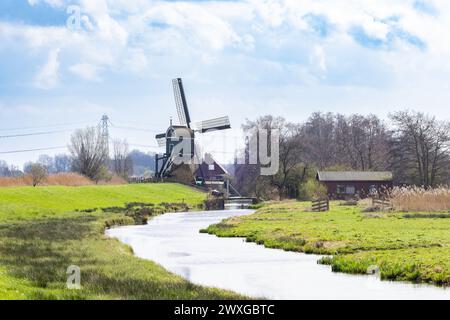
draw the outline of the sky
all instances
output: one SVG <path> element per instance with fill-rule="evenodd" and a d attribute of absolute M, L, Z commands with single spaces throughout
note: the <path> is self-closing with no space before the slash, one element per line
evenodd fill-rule
<path fill-rule="evenodd" d="M 40 153 L 54 154 L 64 152 L 73 129 L 97 124 L 104 113 L 111 119 L 110 135 L 114 138 L 126 139 L 131 145 L 144 151 L 157 151 L 154 134 L 166 131 L 170 117 L 177 121 L 171 83 L 172 78 L 183 78 L 192 120 L 196 121 L 229 115 L 233 129 L 203 136 L 204 147 L 222 161 L 232 159 L 233 143 L 240 135 L 240 126 L 245 120 L 268 114 L 283 116 L 291 122 L 303 122 L 314 111 L 369 114 L 373 113 L 385 118 L 391 111 L 409 109 L 426 112 L 441 119 L 450 119 L 450 2 L 443 0 L 247 0 L 237 1 L 65 0 L 1 0 L 0 5 L 0 159 L 20 166 L 28 160 L 36 160 Z M 10 151 L 62 147 L 64 148 L 23 153 L 4 153 Z M 48 134 L 8 138 L 9 135 L 52 132 Z"/>

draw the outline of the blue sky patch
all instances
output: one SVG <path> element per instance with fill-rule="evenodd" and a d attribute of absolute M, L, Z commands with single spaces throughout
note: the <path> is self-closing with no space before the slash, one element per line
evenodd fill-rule
<path fill-rule="evenodd" d="M 33 6 L 30 5 L 27 0 L 1 0 L 0 5 L 0 20 L 4 21 L 24 23 L 29 25 L 52 26 L 60 26 L 65 24 L 67 19 L 67 15 L 65 11 L 65 7 L 60 8 L 56 8 L 43 3 L 39 3 Z"/>
<path fill-rule="evenodd" d="M 368 35 L 362 26 L 356 26 L 350 29 L 349 33 L 357 43 L 365 47 L 375 49 L 392 50 L 396 40 L 400 40 L 409 44 L 421 50 L 425 50 L 427 46 L 425 42 L 417 36 L 414 35 L 400 28 L 395 26 L 391 26 L 391 31 L 387 35 L 385 39 L 376 38 Z"/>
<path fill-rule="evenodd" d="M 170 27 L 170 25 L 164 22 L 158 21 L 151 21 L 153 22 L 149 23 L 149 26 L 156 29 L 166 29 Z"/>
<path fill-rule="evenodd" d="M 354 27 L 350 29 L 349 33 L 357 43 L 365 47 L 378 49 L 384 47 L 387 43 L 382 39 L 377 38 L 369 36 L 366 32 L 362 26 L 354 26 Z"/>
<path fill-rule="evenodd" d="M 438 13 L 437 9 L 434 6 L 430 1 L 420 0 L 416 0 L 413 5 L 414 9 L 423 13 L 428 14 L 434 16 L 436 16 Z"/>
<path fill-rule="evenodd" d="M 311 13 L 304 16 L 303 19 L 307 21 L 309 25 L 315 32 L 315 33 L 321 37 L 327 37 L 329 34 L 331 30 L 331 25 L 328 19 L 325 15 L 319 15 Z"/>

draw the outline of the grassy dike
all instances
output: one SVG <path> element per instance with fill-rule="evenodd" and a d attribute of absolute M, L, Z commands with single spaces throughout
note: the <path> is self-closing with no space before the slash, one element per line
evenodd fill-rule
<path fill-rule="evenodd" d="M 450 219 L 448 215 L 442 215 L 439 219 L 435 215 L 419 214 L 415 215 L 400 213 L 364 213 L 361 206 L 343 206 L 337 202 L 331 203 L 331 211 L 324 213 L 309 212 L 310 202 L 283 202 L 271 204 L 259 209 L 254 215 L 230 218 L 203 231 L 222 237 L 244 237 L 249 241 L 264 245 L 268 247 L 300 252 L 331 255 L 320 262 L 332 265 L 334 271 L 359 274 L 366 273 L 369 267 L 378 265 L 383 279 L 425 282 L 448 286 L 450 285 Z"/>
<path fill-rule="evenodd" d="M 168 272 L 155 263 L 134 257 L 131 249 L 118 241 L 104 236 L 105 226 L 133 224 L 135 219 L 122 213 L 94 211 L 88 209 L 111 207 L 121 207 L 130 202 L 138 202 L 159 204 L 164 202 L 177 203 L 183 202 L 192 207 L 200 205 L 205 198 L 204 194 L 184 186 L 173 184 L 151 184 L 141 185 L 66 187 L 31 187 L 0 188 L 0 299 L 206 299 L 239 298 L 236 294 L 226 291 L 198 286 Z M 66 285 L 66 270 L 69 265 L 78 265 L 81 269 L 81 290 L 67 290 Z"/>

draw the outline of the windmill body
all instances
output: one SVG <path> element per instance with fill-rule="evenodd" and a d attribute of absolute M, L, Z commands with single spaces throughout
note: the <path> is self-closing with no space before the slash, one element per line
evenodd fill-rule
<path fill-rule="evenodd" d="M 192 123 L 183 86 L 182 79 L 178 78 L 173 80 L 174 97 L 179 121 L 179 125 L 173 125 L 171 120 L 170 125 L 166 132 L 156 135 L 156 139 L 160 147 L 165 146 L 166 149 L 164 155 L 156 155 L 156 168 L 155 177 L 159 180 L 173 177 L 174 168 L 179 166 L 174 163 L 182 157 L 185 166 L 189 166 L 192 174 L 192 181 L 194 178 L 194 173 L 197 169 L 194 164 L 200 164 L 201 156 L 195 140 L 195 133 L 202 134 L 210 131 L 225 130 L 231 128 L 228 116 L 208 120 L 195 123 Z"/>

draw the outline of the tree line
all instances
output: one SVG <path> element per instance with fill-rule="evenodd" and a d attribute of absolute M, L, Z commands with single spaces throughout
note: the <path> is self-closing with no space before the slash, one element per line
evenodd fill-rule
<path fill-rule="evenodd" d="M 96 182 L 110 179 L 113 174 L 127 180 L 130 176 L 134 174 L 151 176 L 154 166 L 154 158 L 153 154 L 149 154 L 136 150 L 130 152 L 129 145 L 126 140 L 114 139 L 111 144 L 105 139 L 98 127 L 86 127 L 88 128 L 76 130 L 71 136 L 70 143 L 68 146 L 70 154 L 60 154 L 53 156 L 45 155 L 40 155 L 37 161 L 34 162 L 30 161 L 25 163 L 22 171 L 16 166 L 10 166 L 4 161 L 0 161 L 0 176 L 9 177 L 19 176 L 25 174 L 42 177 L 43 175 L 60 173 L 75 172 L 85 176 Z"/>
<path fill-rule="evenodd" d="M 397 185 L 417 185 L 427 187 L 450 184 L 450 152 L 449 148 L 450 136 L 450 122 L 420 112 L 410 111 L 400 111 L 390 114 L 386 122 L 375 115 L 344 114 L 314 112 L 304 123 L 292 123 L 283 118 L 269 115 L 253 120 L 247 120 L 242 129 L 248 135 L 255 134 L 255 128 L 263 128 L 269 130 L 278 129 L 280 134 L 280 168 L 275 176 L 259 176 L 259 165 L 235 164 L 235 184 L 242 193 L 265 198 L 281 197 L 286 198 L 302 198 L 314 179 L 317 170 L 342 171 L 346 170 L 365 171 L 392 171 Z M 240 157 L 247 157 L 248 146 L 240 151 Z"/>

